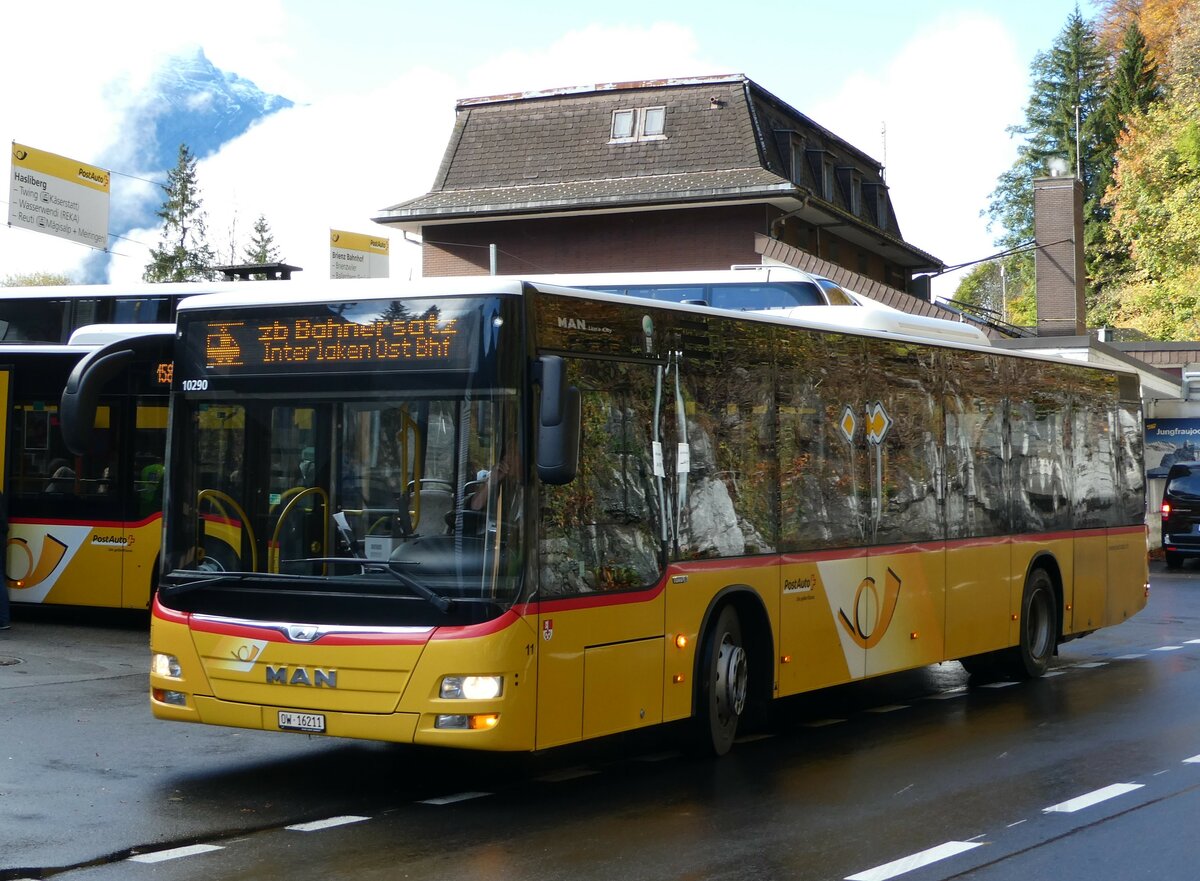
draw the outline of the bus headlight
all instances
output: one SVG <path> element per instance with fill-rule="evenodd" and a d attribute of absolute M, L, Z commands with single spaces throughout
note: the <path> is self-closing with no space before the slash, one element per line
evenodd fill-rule
<path fill-rule="evenodd" d="M 503 676 L 448 676 L 443 678 L 440 687 L 440 697 L 444 699 L 455 699 L 484 700 L 496 698 L 501 695 L 503 686 Z"/>
<path fill-rule="evenodd" d="M 171 655 L 160 653 L 154 653 L 152 657 L 151 670 L 153 674 L 160 676 L 174 678 L 178 679 L 182 677 L 182 668 L 177 658 Z"/>

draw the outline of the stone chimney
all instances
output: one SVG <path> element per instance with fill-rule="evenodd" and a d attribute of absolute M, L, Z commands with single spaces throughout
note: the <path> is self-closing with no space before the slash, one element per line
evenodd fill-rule
<path fill-rule="evenodd" d="M 1037 336 L 1042 337 L 1087 335 L 1084 291 L 1086 272 L 1083 245 L 1083 183 L 1072 175 L 1034 179 L 1034 210 L 1036 254 L 1035 259 L 1037 303 Z"/>

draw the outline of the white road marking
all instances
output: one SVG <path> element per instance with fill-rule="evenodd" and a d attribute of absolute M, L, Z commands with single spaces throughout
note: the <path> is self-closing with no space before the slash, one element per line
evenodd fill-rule
<path fill-rule="evenodd" d="M 1006 828 L 1013 828 L 1027 822 L 1026 818 L 1021 820 L 1010 824 L 1008 824 Z"/>
<path fill-rule="evenodd" d="M 1093 669 L 1106 666 L 1108 662 L 1085 662 L 1083 663 L 1075 664 L 1074 667 L 1082 669 Z"/>
<path fill-rule="evenodd" d="M 369 817 L 361 816 L 346 815 L 322 820 L 290 825 L 285 827 L 287 830 L 294 831 L 309 832 L 321 830 L 363 821 L 370 819 Z"/>
<path fill-rule="evenodd" d="M 904 709 L 911 708 L 907 705 L 887 705 L 869 709 L 865 712 L 880 714 L 888 713 Z"/>
<path fill-rule="evenodd" d="M 1196 764 L 1200 764 L 1200 755 L 1196 755 L 1184 760 L 1183 763 Z"/>
<path fill-rule="evenodd" d="M 1146 653 L 1135 653 L 1118 656 L 1113 660 L 1131 660 L 1138 659 L 1146 657 Z"/>
<path fill-rule="evenodd" d="M 1179 645 L 1169 645 L 1167 646 L 1158 647 L 1152 650 L 1158 652 L 1169 652 L 1179 650 L 1183 647 Z"/>
<path fill-rule="evenodd" d="M 420 801 L 417 803 L 435 805 L 445 805 L 487 796 L 493 793 L 481 792 L 465 792 L 452 795 L 444 796 Z"/>
<path fill-rule="evenodd" d="M 198 844 L 159 851 L 135 855 L 128 858 L 129 861 L 143 863 L 157 863 L 224 849 L 220 846 L 208 844 Z"/>
<path fill-rule="evenodd" d="M 1191 645 L 1196 644 L 1200 644 L 1200 639 L 1191 639 L 1193 640 L 1188 640 L 1183 644 Z"/>
<path fill-rule="evenodd" d="M 847 721 L 846 719 L 838 718 L 829 718 L 802 723 L 802 727 L 815 728 L 825 727 L 843 723 Z"/>
<path fill-rule="evenodd" d="M 992 682 L 984 684 L 982 687 L 996 689 L 1009 687 L 1018 684 L 1016 681 L 999 681 L 997 682 Z"/>
<path fill-rule="evenodd" d="M 1062 670 L 1053 670 L 1047 672 L 1043 674 L 1043 678 L 1047 678 L 1064 675 L 1066 671 Z"/>
<path fill-rule="evenodd" d="M 951 841 L 938 846 L 847 877 L 844 881 L 884 881 L 968 851 L 982 845 L 982 842 Z"/>
<path fill-rule="evenodd" d="M 1043 809 L 1043 813 L 1072 813 L 1142 788 L 1143 784 L 1122 783 L 1111 785 Z"/>

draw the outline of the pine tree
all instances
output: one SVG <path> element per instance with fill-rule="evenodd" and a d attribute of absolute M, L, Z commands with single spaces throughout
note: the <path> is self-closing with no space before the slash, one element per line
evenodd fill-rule
<path fill-rule="evenodd" d="M 161 244 L 151 250 L 151 260 L 145 268 L 143 279 L 148 282 L 166 282 L 210 280 L 216 275 L 212 267 L 215 261 L 214 254 L 206 239 L 206 219 L 196 179 L 196 159 L 185 144 L 180 144 L 177 166 L 168 172 L 168 182 L 163 188 L 167 196 L 162 207 L 156 213 L 163 223 Z"/>
<path fill-rule="evenodd" d="M 1107 80 L 1106 94 L 1097 114 L 1098 151 L 1097 191 L 1102 198 L 1112 180 L 1113 159 L 1119 135 L 1126 128 L 1128 120 L 1136 113 L 1144 113 L 1160 95 L 1157 74 L 1157 65 L 1149 58 L 1146 42 L 1137 23 L 1133 20 L 1127 30 L 1113 69 Z M 1107 211 L 1102 214 L 1107 220 Z"/>
<path fill-rule="evenodd" d="M 1098 133 L 1096 190 L 1099 201 L 1094 207 L 1094 217 L 1104 225 L 1088 242 L 1087 262 L 1094 295 L 1089 306 L 1089 320 L 1096 325 L 1112 323 L 1115 301 L 1104 291 L 1127 272 L 1129 263 L 1128 250 L 1115 234 L 1111 226 L 1111 208 L 1105 197 L 1112 185 L 1119 138 L 1136 116 L 1145 113 L 1160 96 L 1156 65 L 1149 55 L 1146 42 L 1136 20 L 1131 20 L 1107 83 L 1105 99 L 1097 113 Z"/>
<path fill-rule="evenodd" d="M 1085 241 L 1100 239 L 1104 220 L 1096 216 L 1102 193 L 1100 175 L 1101 142 L 1097 112 L 1104 99 L 1105 57 L 1093 29 L 1075 8 L 1049 51 L 1037 54 L 1031 66 L 1033 85 L 1023 124 L 1008 127 L 1010 135 L 1023 137 L 1014 166 L 1001 174 L 986 212 L 992 222 L 1004 228 L 996 242 L 1011 249 L 1034 239 L 1033 178 L 1047 176 L 1051 159 L 1064 162 L 1068 173 L 1074 174 L 1078 167 L 1084 187 Z M 1033 252 L 1005 260 L 1010 279 L 1016 284 L 1011 292 L 1018 298 L 1029 297 L 1019 280 L 1033 280 Z M 1023 305 L 1031 310 L 1034 305 L 1031 300 Z"/>
<path fill-rule="evenodd" d="M 274 241 L 269 224 L 264 215 L 260 214 L 253 227 L 249 246 L 243 250 L 243 256 L 246 263 L 253 264 L 266 264 L 280 261 L 279 250 Z M 252 277 L 256 280 L 262 280 L 268 277 L 264 274 L 257 274 Z"/>
<path fill-rule="evenodd" d="M 270 226 L 264 215 L 260 214 L 253 227 L 250 243 L 243 253 L 246 263 L 261 264 L 280 262 L 280 252 L 274 241 Z"/>
<path fill-rule="evenodd" d="M 1097 141 L 1095 113 L 1103 99 L 1104 58 L 1093 30 L 1075 9 L 1050 50 L 1037 55 L 1032 65 L 1033 90 L 1026 108 L 1024 124 L 1008 127 L 1010 135 L 1023 137 L 1015 164 L 1000 176 L 987 212 L 993 223 L 1000 223 L 1005 229 L 996 243 L 1011 247 L 1033 239 L 1033 178 L 1047 176 L 1050 159 L 1063 159 L 1070 174 L 1079 166 L 1085 187 L 1085 201 L 1094 202 L 1097 171 L 1094 160 Z"/>

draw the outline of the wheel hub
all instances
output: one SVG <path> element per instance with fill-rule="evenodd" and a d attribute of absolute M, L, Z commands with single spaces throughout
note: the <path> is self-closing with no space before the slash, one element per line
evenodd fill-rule
<path fill-rule="evenodd" d="M 721 644 L 716 665 L 715 693 L 718 716 L 723 720 L 741 715 L 745 707 L 748 677 L 748 664 L 745 651 L 726 637 Z"/>

